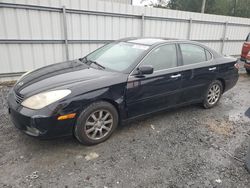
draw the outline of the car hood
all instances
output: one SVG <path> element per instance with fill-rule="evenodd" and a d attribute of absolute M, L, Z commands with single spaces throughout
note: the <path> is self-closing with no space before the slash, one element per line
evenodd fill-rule
<path fill-rule="evenodd" d="M 47 66 L 33 71 L 29 73 L 24 76 L 18 81 L 14 87 L 15 92 L 24 96 L 29 96 L 45 91 L 57 89 L 63 89 L 75 87 L 78 85 L 84 86 L 91 84 L 93 85 L 82 89 L 88 91 L 92 88 L 98 89 L 92 84 L 99 83 L 95 85 L 100 85 L 100 82 L 102 86 L 105 87 L 105 82 L 107 86 L 113 83 L 111 82 L 119 82 L 126 81 L 126 75 L 122 73 L 106 71 L 107 70 L 101 70 L 90 67 L 83 63 L 78 60 L 63 62 Z"/>

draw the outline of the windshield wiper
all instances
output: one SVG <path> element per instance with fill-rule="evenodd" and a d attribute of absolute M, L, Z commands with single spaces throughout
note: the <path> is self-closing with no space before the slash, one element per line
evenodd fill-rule
<path fill-rule="evenodd" d="M 97 62 L 92 60 L 88 60 L 87 57 L 83 57 L 85 58 L 79 58 L 80 61 L 89 65 L 94 64 L 101 68 L 101 69 L 105 69 L 106 68 Z"/>
<path fill-rule="evenodd" d="M 81 58 L 77 59 L 83 63 L 87 63 L 87 61 L 88 61 L 86 57 Z"/>
<path fill-rule="evenodd" d="M 89 64 L 94 64 L 103 69 L 105 69 L 105 67 L 98 63 L 98 62 L 90 60 L 88 60 L 86 61 L 91 63 Z"/>

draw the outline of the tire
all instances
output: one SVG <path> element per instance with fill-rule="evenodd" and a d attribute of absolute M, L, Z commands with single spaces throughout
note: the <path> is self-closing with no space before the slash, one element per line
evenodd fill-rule
<path fill-rule="evenodd" d="M 250 69 L 246 69 L 247 74 L 250 74 Z"/>
<path fill-rule="evenodd" d="M 222 81 L 216 80 L 212 82 L 209 86 L 205 94 L 204 100 L 203 103 L 203 107 L 207 109 L 216 106 L 220 99 L 223 92 L 223 86 L 221 82 Z"/>
<path fill-rule="evenodd" d="M 77 120 L 76 125 L 74 130 L 74 134 L 78 141 L 86 145 L 94 145 L 103 142 L 109 138 L 117 127 L 119 119 L 117 110 L 116 109 L 113 105 L 107 102 L 103 101 L 98 101 L 100 102 L 95 102 L 88 106 L 80 115 Z"/>

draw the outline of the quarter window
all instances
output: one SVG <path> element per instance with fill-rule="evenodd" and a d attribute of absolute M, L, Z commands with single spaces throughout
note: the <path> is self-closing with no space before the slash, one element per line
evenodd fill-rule
<path fill-rule="evenodd" d="M 199 46 L 191 44 L 180 44 L 180 46 L 182 54 L 183 60 L 183 64 L 186 65 L 202 62 L 206 61 L 207 57 L 206 59 L 205 49 Z"/>
<path fill-rule="evenodd" d="M 206 60 L 211 60 L 212 58 L 212 57 L 211 53 L 206 50 L 205 49 L 206 55 Z"/>
<path fill-rule="evenodd" d="M 177 55 L 176 48 L 175 44 L 170 44 L 162 46 L 161 46 L 153 50 L 144 60 L 141 65 L 152 65 L 154 69 L 154 71 L 166 69 L 176 67 L 177 65 Z"/>

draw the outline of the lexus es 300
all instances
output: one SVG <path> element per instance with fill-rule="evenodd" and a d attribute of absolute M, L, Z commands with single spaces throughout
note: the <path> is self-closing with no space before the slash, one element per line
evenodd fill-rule
<path fill-rule="evenodd" d="M 109 138 L 119 124 L 138 117 L 174 107 L 196 103 L 200 103 L 206 108 L 214 107 L 224 93 L 235 85 L 238 79 L 237 59 L 223 56 L 208 47 L 196 42 L 184 40 L 172 40 L 157 38 L 126 38 L 107 44 L 82 58 L 71 61 L 54 64 L 29 72 L 22 76 L 10 92 L 8 98 L 9 111 L 11 119 L 15 126 L 27 134 L 35 137 L 46 138 L 73 135 L 82 143 L 90 145 L 97 144 Z"/>

